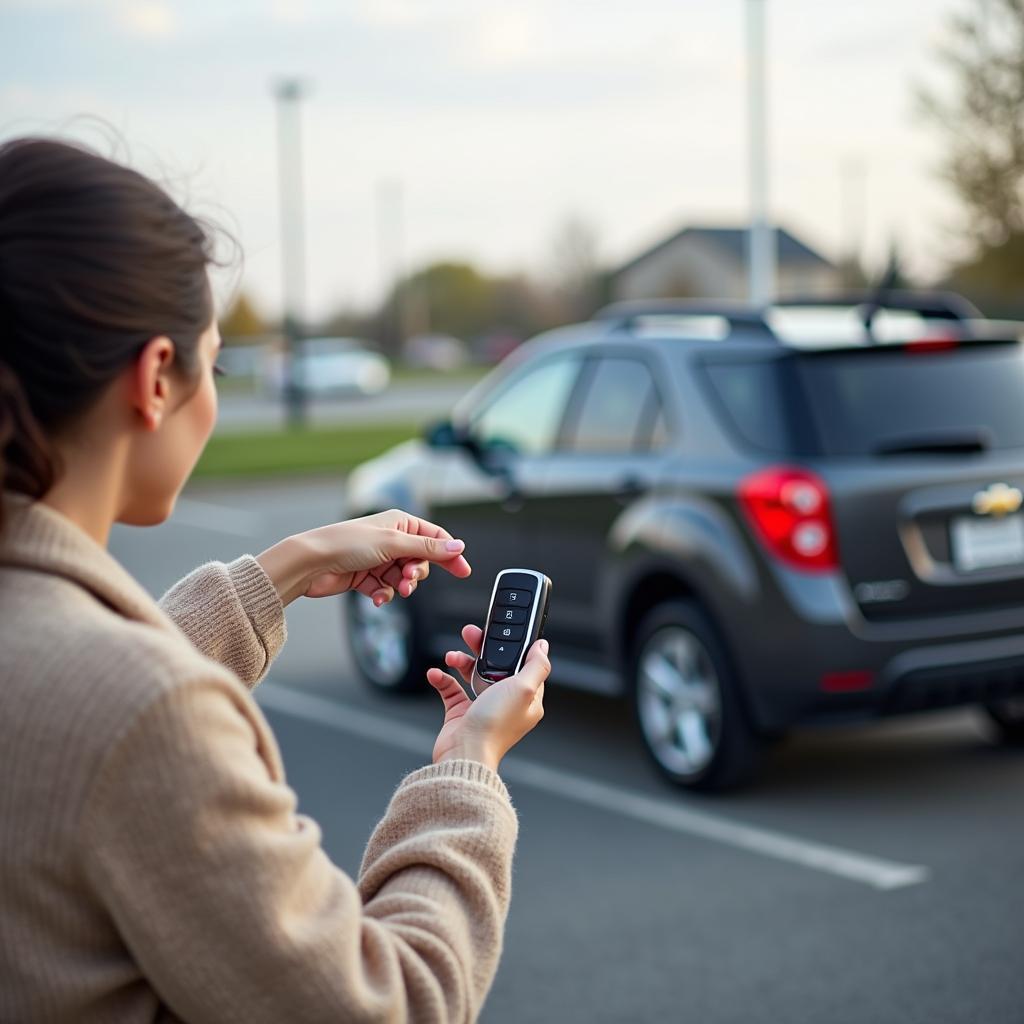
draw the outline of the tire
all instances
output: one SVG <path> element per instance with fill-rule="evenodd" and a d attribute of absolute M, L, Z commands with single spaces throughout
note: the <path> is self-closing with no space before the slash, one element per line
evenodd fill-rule
<path fill-rule="evenodd" d="M 342 595 L 342 607 L 344 630 L 353 664 L 364 683 L 375 691 L 396 694 L 423 690 L 427 659 L 423 647 L 420 626 L 408 600 L 396 599 L 376 609 L 370 600 L 354 591 Z"/>
<path fill-rule="evenodd" d="M 998 740 L 1007 745 L 1014 746 L 1024 746 L 1024 697 L 1012 697 L 1004 700 L 990 703 L 983 706 L 984 711 L 995 726 L 996 736 Z"/>
<path fill-rule="evenodd" d="M 659 771 L 677 785 L 694 791 L 724 791 L 748 781 L 758 764 L 762 743 L 751 729 L 738 692 L 738 682 L 716 630 L 702 609 L 692 601 L 674 600 L 658 605 L 644 617 L 636 632 L 630 662 L 630 689 L 634 712 L 642 740 Z"/>

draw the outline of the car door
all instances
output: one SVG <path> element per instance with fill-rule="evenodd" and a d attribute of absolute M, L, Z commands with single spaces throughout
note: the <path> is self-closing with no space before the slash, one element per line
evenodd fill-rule
<path fill-rule="evenodd" d="M 663 396 L 656 380 L 655 367 L 641 356 L 613 354 L 588 357 L 554 451 L 544 459 L 542 492 L 531 502 L 532 535 L 539 539 L 538 558 L 547 565 L 554 584 L 547 631 L 566 661 L 587 669 L 577 681 L 568 670 L 565 681 L 595 689 L 613 689 L 615 680 L 607 676 L 608 623 L 600 611 L 600 600 L 609 560 L 609 534 L 616 521 L 630 505 L 657 486 L 666 469 L 669 432 Z"/>
<path fill-rule="evenodd" d="M 582 361 L 575 352 L 549 353 L 525 364 L 482 400 L 466 419 L 464 442 L 451 449 L 437 464 L 436 478 L 430 483 L 429 514 L 455 536 L 465 540 L 473 574 L 467 581 L 455 581 L 441 573 L 432 574 L 431 616 L 439 631 L 449 638 L 456 636 L 462 625 L 483 620 L 493 581 L 499 569 L 518 567 L 545 569 L 538 562 L 532 541 L 527 543 L 526 523 L 532 519 L 532 502 L 540 483 L 539 470 L 556 443 Z"/>

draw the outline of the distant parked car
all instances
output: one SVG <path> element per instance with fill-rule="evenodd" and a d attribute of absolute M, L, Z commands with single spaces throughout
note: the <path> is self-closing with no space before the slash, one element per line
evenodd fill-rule
<path fill-rule="evenodd" d="M 466 541 L 474 575 L 462 582 L 435 571 L 418 598 L 373 609 L 362 599 L 344 604 L 354 661 L 369 684 L 389 691 L 421 686 L 424 666 L 459 643 L 458 628 L 483 616 L 496 569 L 520 565 L 544 571 L 554 582 L 547 629 L 553 656 L 553 682 L 630 699 L 646 748 L 665 775 L 687 788 L 714 789 L 732 786 L 752 773 L 763 743 L 797 725 L 855 720 L 956 705 L 981 704 L 1003 739 L 1024 743 L 1024 324 L 988 322 L 956 295 L 893 293 L 788 302 L 764 309 L 670 301 L 613 305 L 591 322 L 547 333 L 520 348 L 458 404 L 450 421 L 360 467 L 348 480 L 348 504 L 352 515 L 398 506 L 435 520 Z"/>
<path fill-rule="evenodd" d="M 296 387 L 310 396 L 353 395 L 375 395 L 385 390 L 390 382 L 391 372 L 388 360 L 359 339 L 335 337 L 306 338 L 299 343 L 292 365 L 292 379 Z M 271 376 L 274 392 L 281 393 L 285 386 L 284 356 L 279 353 L 274 362 Z"/>
<path fill-rule="evenodd" d="M 416 368 L 443 371 L 461 368 L 467 361 L 468 356 L 466 344 L 459 339 L 445 334 L 420 334 L 409 338 L 404 344 L 404 358 L 407 365 Z"/>

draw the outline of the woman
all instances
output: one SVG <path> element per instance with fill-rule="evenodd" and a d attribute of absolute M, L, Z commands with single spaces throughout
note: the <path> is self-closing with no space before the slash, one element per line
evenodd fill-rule
<path fill-rule="evenodd" d="M 535 645 L 522 672 L 470 704 L 455 677 L 436 668 L 427 673 L 446 709 L 432 764 L 405 778 L 370 841 L 356 883 L 325 856 L 316 824 L 298 815 L 268 726 L 248 691 L 267 671 L 285 639 L 284 606 L 292 600 L 357 590 L 376 604 L 409 597 L 434 564 L 460 578 L 470 574 L 461 543 L 438 527 L 397 510 L 292 536 L 257 556 L 202 566 L 155 603 L 105 551 L 111 524 L 153 525 L 167 518 L 215 423 L 217 332 L 207 274 L 210 244 L 202 228 L 146 178 L 77 147 L 46 140 L 19 140 L 0 147 L 0 825 L 0 1021 L 247 1022 L 473 1020 L 497 969 L 517 820 L 496 770 L 503 754 L 539 721 L 548 666 L 544 641 Z M 449 652 L 445 663 L 466 678 L 474 659 L 469 652 Z M 480 629 L 462 632 L 470 651 L 479 651 Z"/>

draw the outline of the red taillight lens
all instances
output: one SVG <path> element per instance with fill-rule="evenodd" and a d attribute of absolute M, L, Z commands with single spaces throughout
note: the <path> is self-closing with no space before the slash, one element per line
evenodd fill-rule
<path fill-rule="evenodd" d="M 774 467 L 751 475 L 741 482 L 739 490 L 740 501 L 758 536 L 771 553 L 789 565 L 807 571 L 827 571 L 839 568 L 838 553 L 827 487 L 821 479 L 806 470 L 787 467 Z"/>
<path fill-rule="evenodd" d="M 907 342 L 903 345 L 904 351 L 910 354 L 926 354 L 953 350 L 957 348 L 961 340 L 959 336 L 949 332 L 937 331 L 918 339 Z"/>
<path fill-rule="evenodd" d="M 947 352 L 957 347 L 959 342 L 949 339 L 943 340 L 935 338 L 926 338 L 922 341 L 908 341 L 903 347 L 903 352 L 908 352 L 912 355 L 927 355 L 931 352 Z"/>

